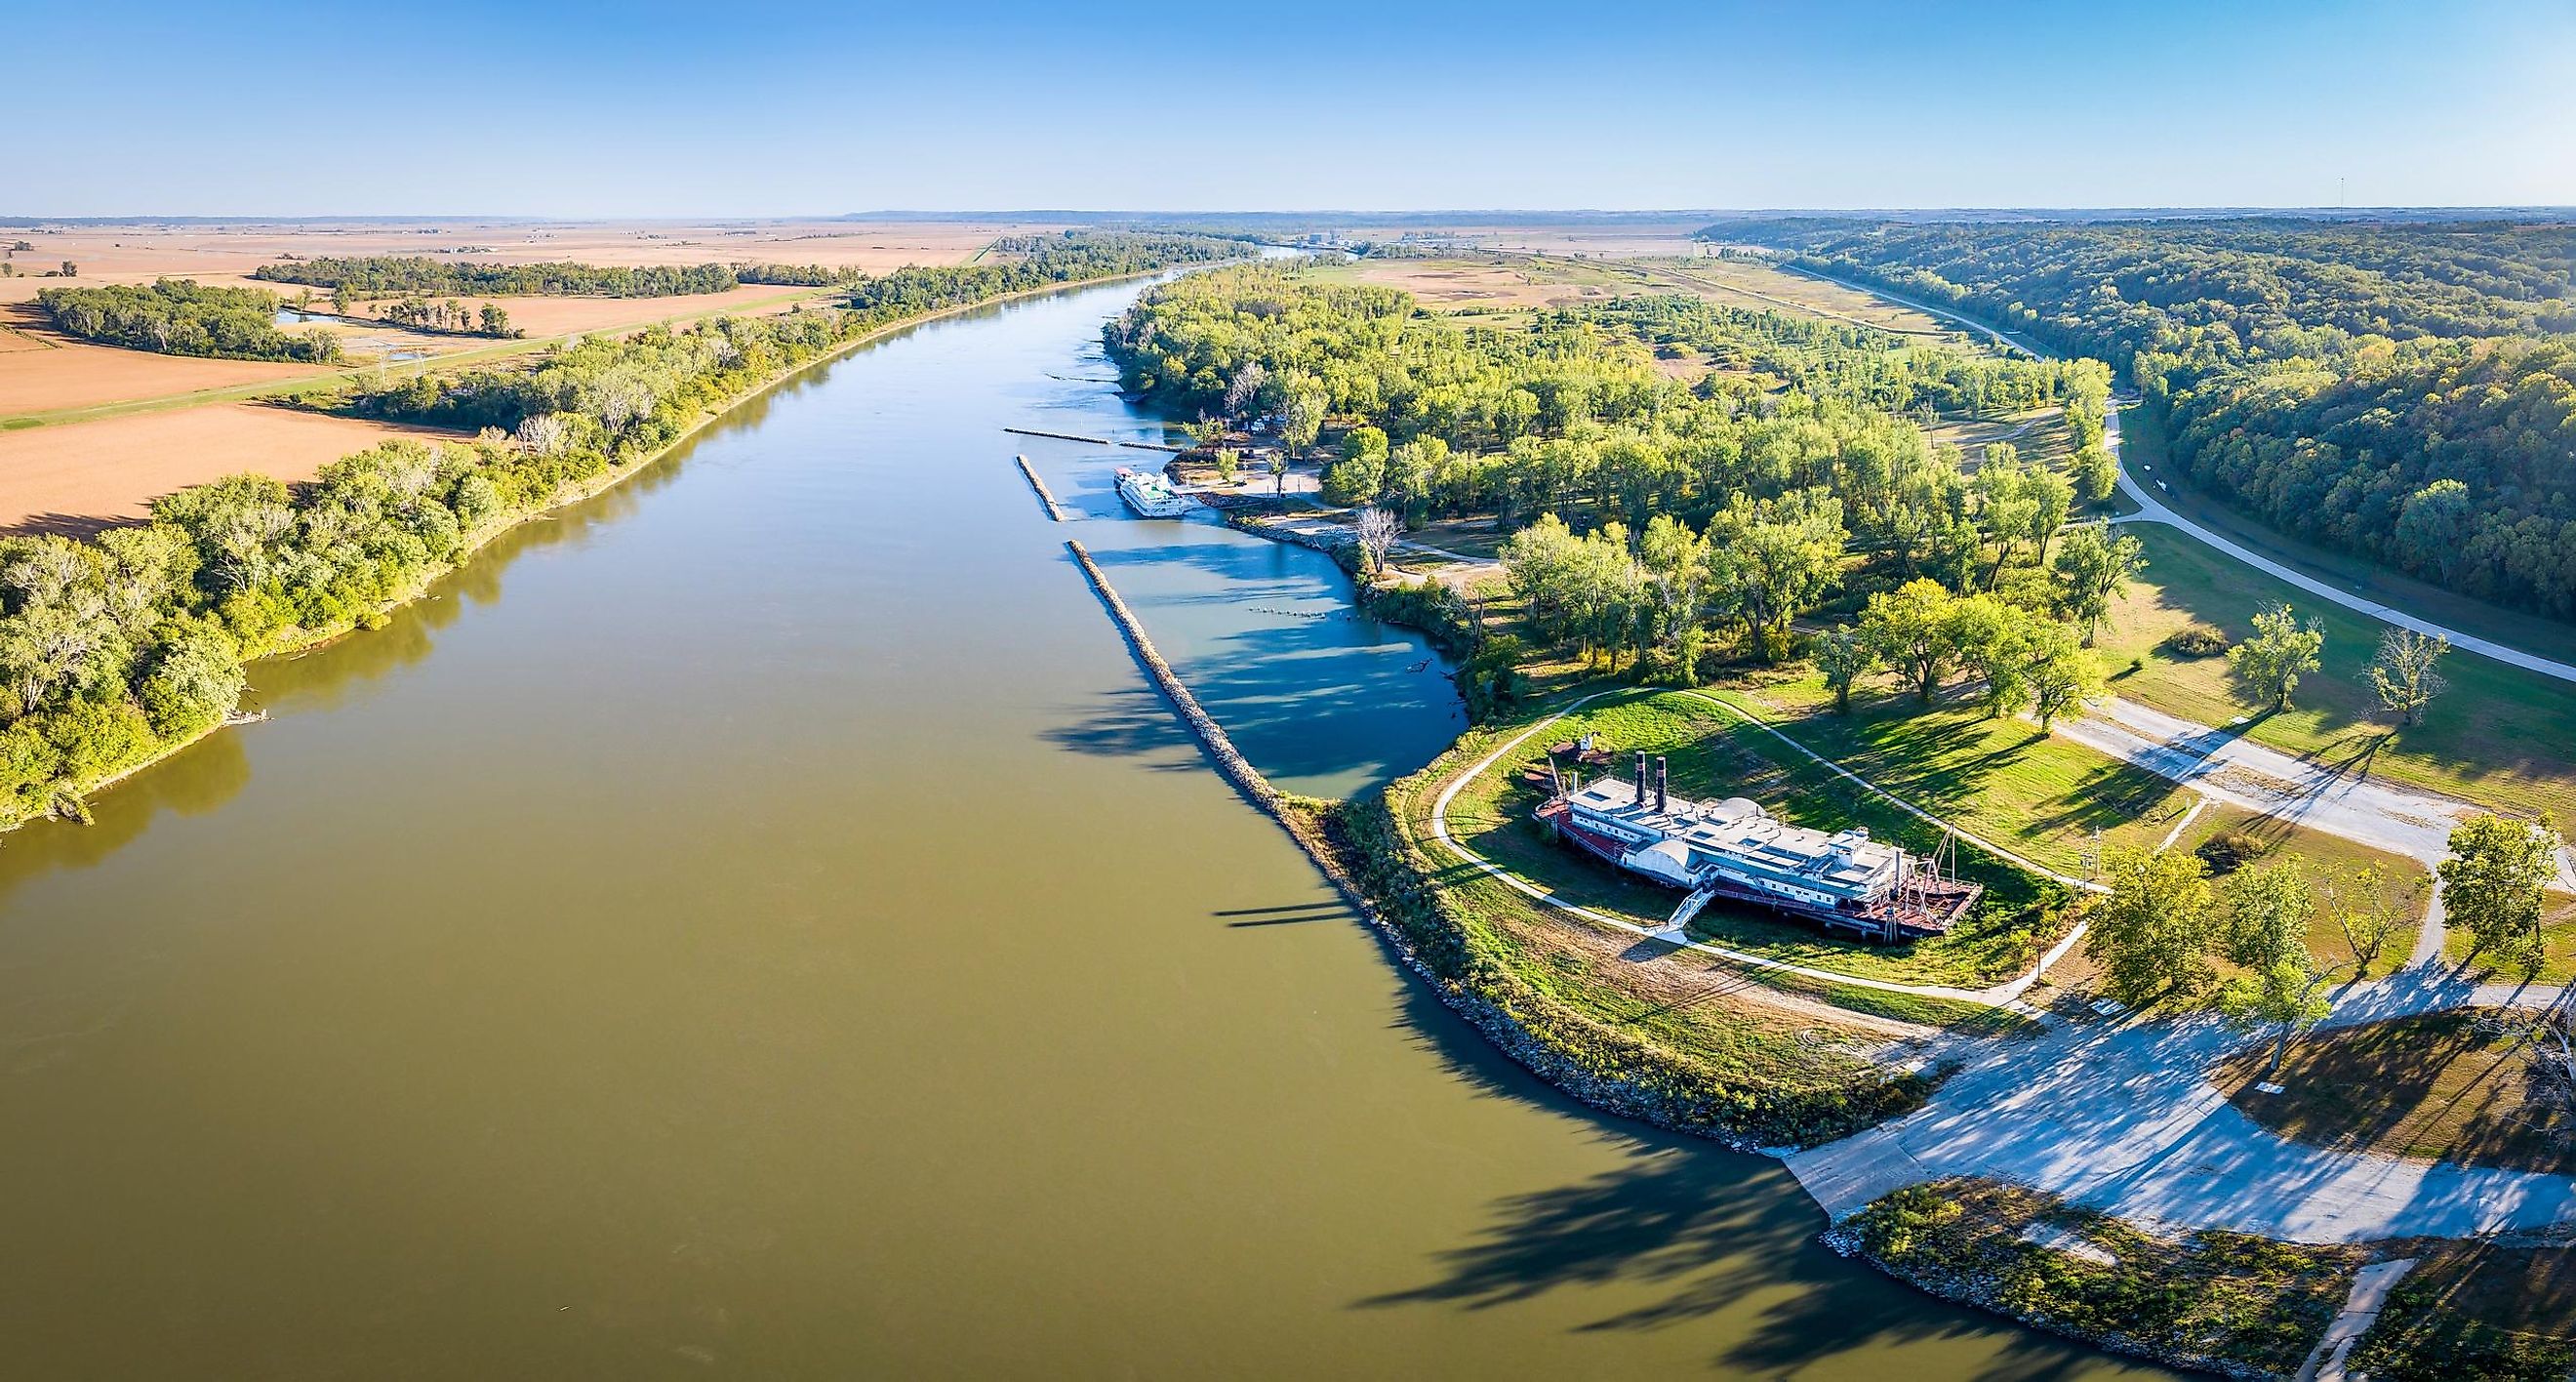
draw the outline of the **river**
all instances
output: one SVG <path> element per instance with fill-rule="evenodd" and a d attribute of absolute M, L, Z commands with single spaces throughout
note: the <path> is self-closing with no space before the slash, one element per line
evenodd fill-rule
<path fill-rule="evenodd" d="M 1060 545 L 1079 534 L 1248 757 L 1292 790 L 1349 793 L 1419 765 L 1460 728 L 1457 701 L 1416 637 L 1353 617 L 1325 559 L 1202 524 L 1128 521 L 1108 489 L 1112 467 L 1154 455 L 1005 436 L 1000 427 L 1159 436 L 1110 392 L 1095 333 L 1135 286 L 1091 289 L 931 324 L 821 368 L 746 406 L 622 489 L 511 535 L 384 630 L 252 672 L 270 722 L 220 734 L 94 800 L 95 826 L 35 826 L 0 844 L 0 1330 L 16 1376 L 248 1378 L 1888 1376 L 2111 1376 L 2121 1365 L 1929 1300 L 1819 1248 L 1820 1217 L 1776 1164 L 1594 1118 L 1504 1064 L 1396 971 L 1280 831 L 1222 784 L 1151 693 Z M 1025 451 L 1081 519 L 1050 525 L 1009 460 Z"/>

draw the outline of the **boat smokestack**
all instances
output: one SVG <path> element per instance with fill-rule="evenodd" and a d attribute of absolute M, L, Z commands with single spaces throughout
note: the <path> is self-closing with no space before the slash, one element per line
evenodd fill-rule
<path fill-rule="evenodd" d="M 1659 814 L 1668 812 L 1668 762 L 1664 756 L 1658 755 L 1655 761 L 1656 789 L 1656 808 Z"/>
<path fill-rule="evenodd" d="M 1636 804 L 1641 811 L 1647 806 L 1649 789 L 1648 756 L 1645 752 L 1639 750 L 1635 755 Z"/>

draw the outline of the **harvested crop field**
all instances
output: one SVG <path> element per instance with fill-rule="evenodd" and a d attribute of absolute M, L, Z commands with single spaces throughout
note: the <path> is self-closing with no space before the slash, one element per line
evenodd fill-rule
<path fill-rule="evenodd" d="M 324 464 L 393 436 L 448 437 L 447 433 L 401 428 L 266 405 L 230 403 L 0 433 L 0 533 L 81 532 L 145 516 L 152 497 L 235 473 L 254 472 L 289 481 L 309 480 Z"/>
<path fill-rule="evenodd" d="M 44 330 L 11 330 L 0 336 L 0 419 L 19 414 L 151 398 L 317 374 L 317 366 L 303 363 L 242 361 L 175 356 L 70 341 Z M 25 320 L 0 314 L 0 321 L 17 328 Z"/>
<path fill-rule="evenodd" d="M 458 299 L 471 312 L 490 301 L 507 311 L 511 325 L 532 337 L 645 326 L 657 322 L 721 312 L 749 314 L 782 310 L 815 296 L 808 290 L 772 285 L 747 285 L 721 293 L 642 298 L 578 297 L 471 297 Z M 473 344 L 489 343 L 482 338 L 450 338 Z"/>
<path fill-rule="evenodd" d="M 33 276 L 71 260 L 83 281 L 146 282 L 163 275 L 225 281 L 286 256 L 419 255 L 494 263 L 564 260 L 611 265 L 726 263 L 814 263 L 882 272 L 909 264 L 934 265 L 967 262 L 998 236 L 1061 229 L 1057 226 L 964 222 L 564 222 L 459 220 L 424 222 L 170 224 L 142 222 L 113 225 L 39 226 L 13 233 L 36 247 L 11 256 L 19 271 Z M 0 278 L 0 300 L 30 299 L 38 288 L 62 279 Z"/>

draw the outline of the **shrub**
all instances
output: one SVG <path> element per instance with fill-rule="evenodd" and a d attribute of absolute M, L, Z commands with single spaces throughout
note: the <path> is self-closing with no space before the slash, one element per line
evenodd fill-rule
<path fill-rule="evenodd" d="M 2272 848 L 2269 843 L 2244 832 L 2230 830 L 2219 832 L 2196 848 L 2195 853 L 2208 864 L 2213 874 L 2224 875 L 2268 854 Z"/>
<path fill-rule="evenodd" d="M 2204 658 L 2226 654 L 2231 642 L 2221 630 L 2205 624 L 2193 624 L 2177 631 L 2164 640 L 2162 647 L 2177 655 L 2190 658 Z"/>

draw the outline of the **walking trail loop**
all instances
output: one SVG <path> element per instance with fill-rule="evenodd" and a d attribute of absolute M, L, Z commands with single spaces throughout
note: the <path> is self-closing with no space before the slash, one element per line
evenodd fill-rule
<path fill-rule="evenodd" d="M 2279 1137 L 2236 1110 L 2207 1076 L 2220 1059 L 2262 1037 L 2206 1016 L 2170 1021 L 2065 1024 L 2034 1040 L 1995 1046 L 1945 1083 L 1925 1108 L 1897 1122 L 1787 1158 L 1792 1172 L 1836 1220 L 1905 1185 L 1950 1176 L 1985 1176 L 2033 1186 L 2132 1220 L 2177 1229 L 2219 1227 L 2297 1242 L 2344 1242 L 2417 1235 L 2450 1237 L 2576 1223 L 2576 1185 L 2563 1176 L 2426 1163 L 2308 1146 Z M 2462 1007 L 2546 1004 L 2555 991 L 2476 985 L 2421 970 L 2347 991 L 2327 1027 Z"/>
<path fill-rule="evenodd" d="M 1604 690 L 1585 695 L 1522 731 L 1449 781 L 1434 800 L 1429 819 L 1438 842 L 1466 864 L 1546 906 L 1579 917 L 1591 923 L 1726 960 L 1756 970 L 1883 992 L 1922 996 L 2034 1014 L 2020 999 L 2050 964 L 2062 956 L 2067 946 L 2061 945 L 2023 977 L 1980 991 L 1937 985 L 1911 985 L 1850 975 L 1791 963 L 1690 939 L 1685 928 L 1669 924 L 1657 929 L 1571 903 L 1476 854 L 1450 834 L 1446 812 L 1464 785 L 1486 773 L 1517 747 L 1580 707 L 1613 692 Z M 1937 820 L 1890 795 L 1887 799 L 1937 824 Z M 1853 781 L 1884 796 L 1878 787 L 1854 776 Z M 1735 708 L 1709 698 L 1732 712 Z"/>

